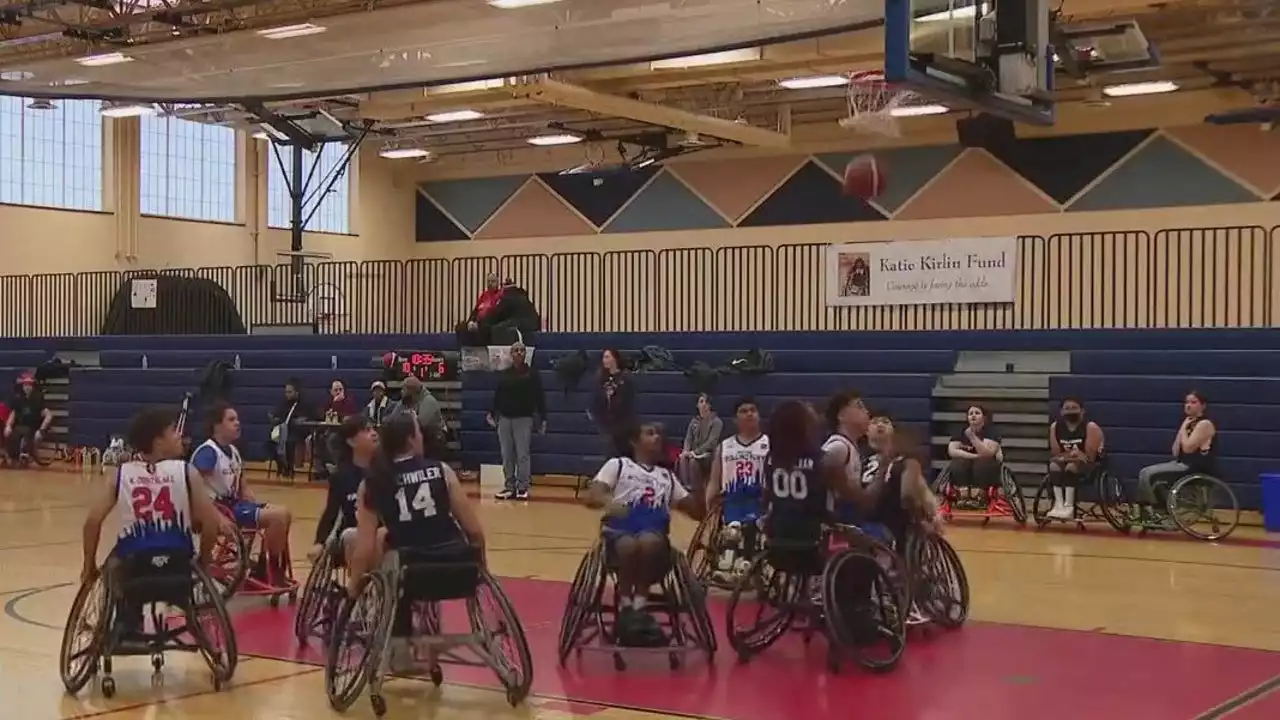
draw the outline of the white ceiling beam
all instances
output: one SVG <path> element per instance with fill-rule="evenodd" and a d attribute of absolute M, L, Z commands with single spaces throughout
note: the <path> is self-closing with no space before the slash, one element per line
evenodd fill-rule
<path fill-rule="evenodd" d="M 513 85 L 509 90 L 515 97 L 528 99 L 549 105 L 579 109 L 607 116 L 626 118 L 653 125 L 673 128 L 755 147 L 786 148 L 791 145 L 790 136 L 775 131 L 642 101 L 597 92 L 580 86 L 549 79 L 538 79 Z"/>

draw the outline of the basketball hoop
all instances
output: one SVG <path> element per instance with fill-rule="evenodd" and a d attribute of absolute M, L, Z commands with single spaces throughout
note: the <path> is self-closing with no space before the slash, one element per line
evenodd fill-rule
<path fill-rule="evenodd" d="M 914 92 L 897 88 L 886 81 L 882 71 L 862 71 L 850 74 L 847 99 L 849 115 L 838 122 L 843 128 L 897 138 L 900 134 L 898 122 L 892 111 L 913 101 L 918 96 Z"/>

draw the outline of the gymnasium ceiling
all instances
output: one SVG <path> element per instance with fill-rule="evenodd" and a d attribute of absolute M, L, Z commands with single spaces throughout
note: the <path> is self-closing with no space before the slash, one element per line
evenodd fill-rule
<path fill-rule="evenodd" d="M 674 141 L 714 146 L 719 138 L 771 150 L 816 132 L 829 137 L 847 111 L 844 88 L 784 90 L 776 82 L 785 78 L 877 69 L 883 61 L 880 0 L 568 0 L 506 11 L 472 0 L 0 0 L 0 94 L 168 101 L 162 110 L 195 120 L 254 128 L 254 116 L 233 99 L 254 96 L 256 110 L 373 125 L 373 142 L 427 148 L 438 158 L 490 155 L 526 150 L 529 136 L 571 130 L 605 142 L 586 145 L 607 149 L 619 138 L 670 134 Z M 1128 98 L 1103 99 L 1103 85 L 1173 79 L 1183 94 L 1200 94 L 1224 109 L 1276 97 L 1280 66 L 1280 4 L 1267 0 L 1062 0 L 1063 19 L 1075 25 L 1133 19 L 1161 56 L 1159 68 L 1114 74 L 1094 73 L 1084 80 L 1059 77 L 1057 100 L 1065 110 L 1088 107 L 1090 113 L 1120 113 L 1141 105 Z M 615 63 L 620 59 L 683 55 L 730 44 L 761 46 L 759 58 L 738 63 L 655 70 L 648 61 Z M 325 31 L 272 40 L 259 31 L 308 23 Z M 112 53 L 128 55 L 132 61 L 87 67 L 76 59 Z M 464 110 L 484 113 L 477 119 L 429 121 L 425 116 Z M 422 87 L 423 82 L 444 83 L 480 78 L 488 82 Z M 923 3 L 946 9 L 945 0 L 914 0 L 918 11 Z M 785 36 L 810 38 L 770 44 L 764 41 Z"/>

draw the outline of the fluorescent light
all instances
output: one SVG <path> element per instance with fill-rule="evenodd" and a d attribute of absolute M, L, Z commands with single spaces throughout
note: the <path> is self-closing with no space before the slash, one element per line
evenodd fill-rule
<path fill-rule="evenodd" d="M 651 61 L 651 70 L 683 69 L 743 62 L 757 61 L 761 59 L 761 49 L 756 47 L 733 50 Z"/>
<path fill-rule="evenodd" d="M 264 131 L 260 131 L 252 134 L 251 138 L 258 140 L 271 140 L 270 136 Z"/>
<path fill-rule="evenodd" d="M 467 109 L 454 111 L 431 114 L 426 115 L 425 118 L 428 122 L 439 123 L 459 122 L 479 119 L 484 117 L 483 113 L 473 110 Z"/>
<path fill-rule="evenodd" d="M 129 62 L 134 59 L 118 52 L 104 54 L 92 55 L 77 59 L 76 62 L 87 67 L 94 67 L 105 66 Z"/>
<path fill-rule="evenodd" d="M 265 29 L 256 32 L 261 36 L 273 40 L 293 38 L 317 34 L 325 32 L 327 28 L 323 26 L 316 25 L 311 23 L 303 23 L 298 24 Z"/>
<path fill-rule="evenodd" d="M 386 148 L 380 151 L 379 154 L 382 158 L 391 159 L 425 158 L 431 155 L 430 151 L 420 148 L 405 147 L 407 148 Z"/>
<path fill-rule="evenodd" d="M 576 144 L 583 141 L 583 136 L 576 134 L 567 133 L 563 134 L 553 134 L 531 137 L 525 141 L 529 144 L 542 147 Z"/>
<path fill-rule="evenodd" d="M 821 75 L 819 76 L 799 77 L 782 80 L 778 82 L 779 86 L 787 89 L 796 90 L 847 86 L 850 82 L 849 77 L 842 75 Z"/>
<path fill-rule="evenodd" d="M 155 107 L 151 105 L 119 105 L 115 106 L 105 106 L 100 110 L 100 114 L 105 117 L 114 118 L 119 118 L 136 117 L 154 115 L 156 112 Z"/>
<path fill-rule="evenodd" d="M 977 9 L 977 5 L 972 4 L 946 11 L 937 12 L 914 18 L 914 22 L 941 22 L 959 19 L 971 19 L 975 17 Z M 982 3 L 982 15 L 985 16 L 989 13 L 989 7 L 986 3 Z"/>
<path fill-rule="evenodd" d="M 433 94 L 442 94 L 478 91 L 500 88 L 506 84 L 505 78 L 491 78 L 487 79 L 442 85 L 426 89 Z"/>
<path fill-rule="evenodd" d="M 1104 87 L 1102 91 L 1104 95 L 1111 97 L 1123 97 L 1167 93 L 1176 91 L 1180 88 L 1177 83 L 1170 81 L 1152 81 L 1113 85 Z"/>
<path fill-rule="evenodd" d="M 908 106 L 894 108 L 888 112 L 893 117 L 916 117 L 945 114 L 950 112 L 950 108 L 944 105 L 934 104 L 926 104 L 928 105 Z"/>
<path fill-rule="evenodd" d="M 513 9 L 556 3 L 562 0 L 487 0 L 488 4 L 493 7 L 499 9 Z"/>

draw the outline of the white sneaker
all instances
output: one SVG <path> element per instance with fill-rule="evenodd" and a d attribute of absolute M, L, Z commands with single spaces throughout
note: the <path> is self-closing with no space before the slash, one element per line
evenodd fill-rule
<path fill-rule="evenodd" d="M 1074 505 L 1063 505 L 1060 517 L 1063 520 L 1073 520 L 1075 517 L 1075 510 Z"/>
<path fill-rule="evenodd" d="M 512 498 L 515 494 L 515 491 L 505 489 L 494 494 L 495 499 L 500 500 L 507 500 Z"/>
<path fill-rule="evenodd" d="M 1063 506 L 1056 504 L 1053 508 L 1046 513 L 1046 517 L 1057 520 L 1065 519 L 1063 513 Z"/>

